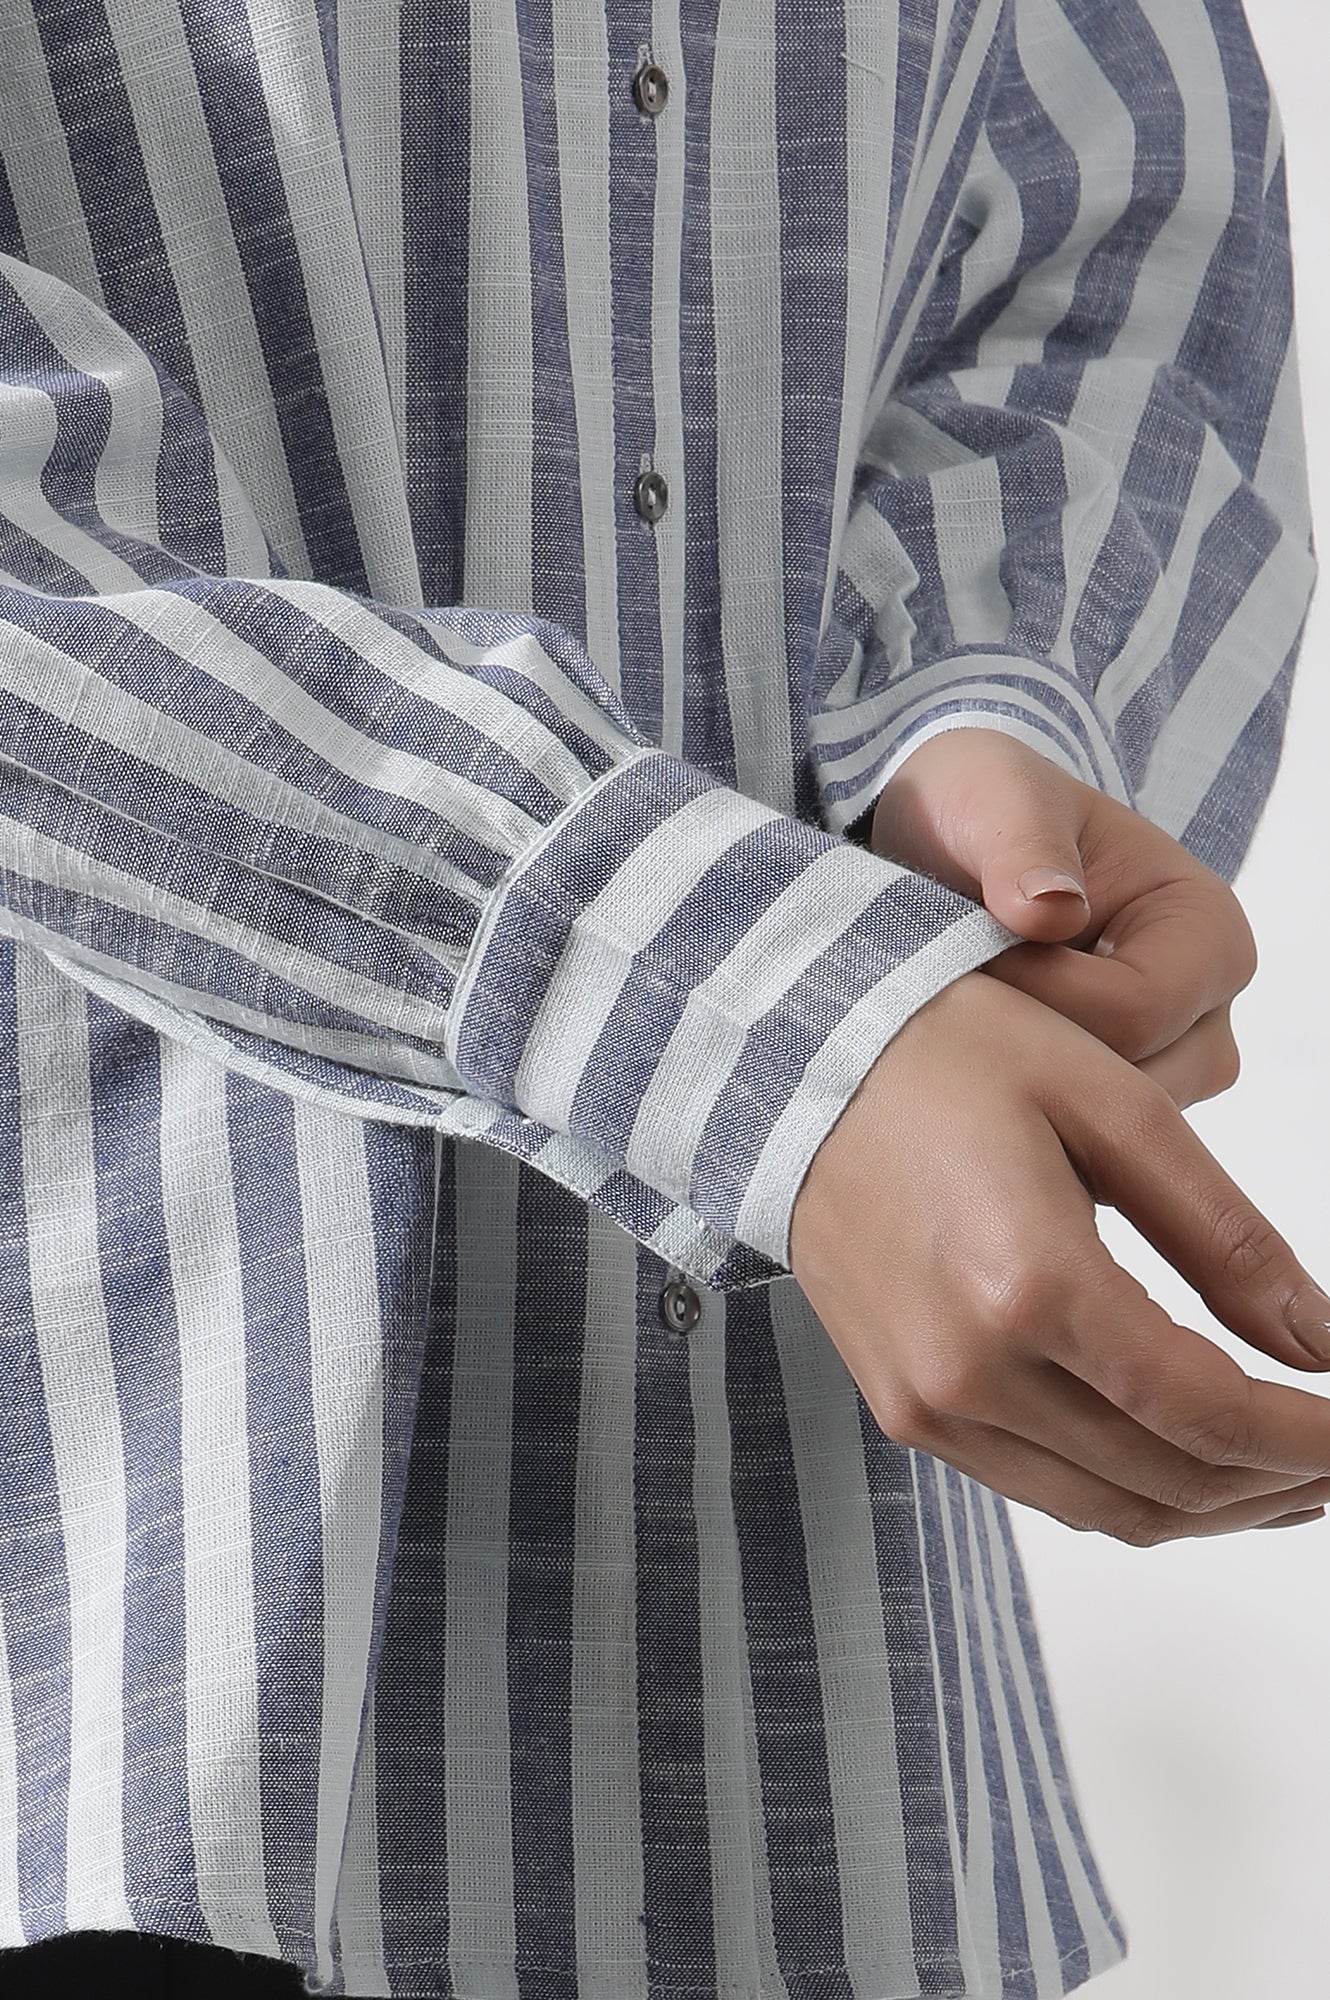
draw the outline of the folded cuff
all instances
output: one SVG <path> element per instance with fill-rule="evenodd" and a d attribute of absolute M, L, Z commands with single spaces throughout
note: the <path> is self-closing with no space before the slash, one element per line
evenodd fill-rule
<path fill-rule="evenodd" d="M 683 760 L 649 748 L 601 776 L 553 820 L 494 888 L 472 940 L 448 1009 L 446 1052 L 468 1091 L 586 1141 L 660 1193 L 786 1269 L 793 1203 L 812 1157 L 876 1059 L 905 1021 L 941 988 L 1019 941 L 983 908 L 949 888 L 739 793 Z"/>

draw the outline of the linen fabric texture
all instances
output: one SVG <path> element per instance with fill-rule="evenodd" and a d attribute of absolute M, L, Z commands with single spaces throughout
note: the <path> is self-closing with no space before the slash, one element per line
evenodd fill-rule
<path fill-rule="evenodd" d="M 970 898 L 867 849 L 870 808 L 910 752 L 943 728 L 997 727 L 1156 822 L 1232 882 L 1275 780 L 1315 563 L 1306 490 L 1281 127 L 1238 0 L 680 0 L 61 0 L 0 0 L 0 1382 L 0 1946 L 77 1930 L 147 1930 L 286 1959 L 314 1993 L 493 2000 L 1040 2000 L 1076 1989 L 1127 1950 L 1067 1772 L 1008 1506 L 999 1494 L 882 1434 L 788 1269 L 789 1214 L 816 1148 L 906 1019 L 1015 939 Z M 703 1310 L 682 1338 L 661 1321 L 662 1284 L 686 1276 Z M 669 78 L 660 115 L 639 113 L 630 84 L 645 59 Z M 644 469 L 666 480 L 667 511 L 648 523 L 632 504 Z"/>

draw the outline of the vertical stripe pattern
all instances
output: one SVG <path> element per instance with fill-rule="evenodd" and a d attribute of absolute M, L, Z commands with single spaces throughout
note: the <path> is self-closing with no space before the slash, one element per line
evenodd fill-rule
<path fill-rule="evenodd" d="M 158 1931 L 287 1960 L 315 1992 L 438 2000 L 1053 2000 L 1120 1961 L 1128 1947 L 1063 1755 L 1021 1561 L 1001 1496 L 883 1434 L 788 1269 L 789 1216 L 809 1161 L 874 1061 L 915 1009 L 1013 940 L 972 900 L 865 850 L 866 814 L 910 748 L 966 721 L 1007 730 L 1155 820 L 1231 881 L 1273 785 L 1315 567 L 1302 438 L 1281 129 L 1239 0 L 600 0 L 0 0 L 0 1395 L 0 1950 L 82 1927 Z M 685 1330 L 661 1307 L 690 1279 L 698 1316 Z M 646 62 L 665 72 L 663 104 L 633 92 Z"/>

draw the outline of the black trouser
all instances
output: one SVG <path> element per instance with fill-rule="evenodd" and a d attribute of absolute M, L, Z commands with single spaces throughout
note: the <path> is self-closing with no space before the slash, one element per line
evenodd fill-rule
<path fill-rule="evenodd" d="M 297 1968 L 260 1955 L 240 1955 L 212 1947 L 137 1932 L 84 1932 L 54 1938 L 19 1951 L 0 1953 L 0 1988 L 5 2000 L 96 2000 L 101 1991 L 113 1989 L 137 2000 L 294 2000 L 306 1992 Z"/>

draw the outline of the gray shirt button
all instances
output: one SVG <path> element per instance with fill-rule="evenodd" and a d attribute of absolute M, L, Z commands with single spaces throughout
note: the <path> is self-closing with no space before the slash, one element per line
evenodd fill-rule
<path fill-rule="evenodd" d="M 639 515 L 648 522 L 655 522 L 663 516 L 668 504 L 668 486 L 660 472 L 650 471 L 640 475 L 636 482 L 634 492 L 634 504 Z"/>
<path fill-rule="evenodd" d="M 652 62 L 645 62 L 632 79 L 632 92 L 639 110 L 648 116 L 654 117 L 664 108 L 668 95 L 669 86 L 666 72 L 658 65 Z"/>
<path fill-rule="evenodd" d="M 683 1280 L 669 1282 L 662 1290 L 659 1303 L 662 1322 L 673 1332 L 680 1333 L 691 1329 L 700 1318 L 701 1304 L 696 1291 Z"/>

